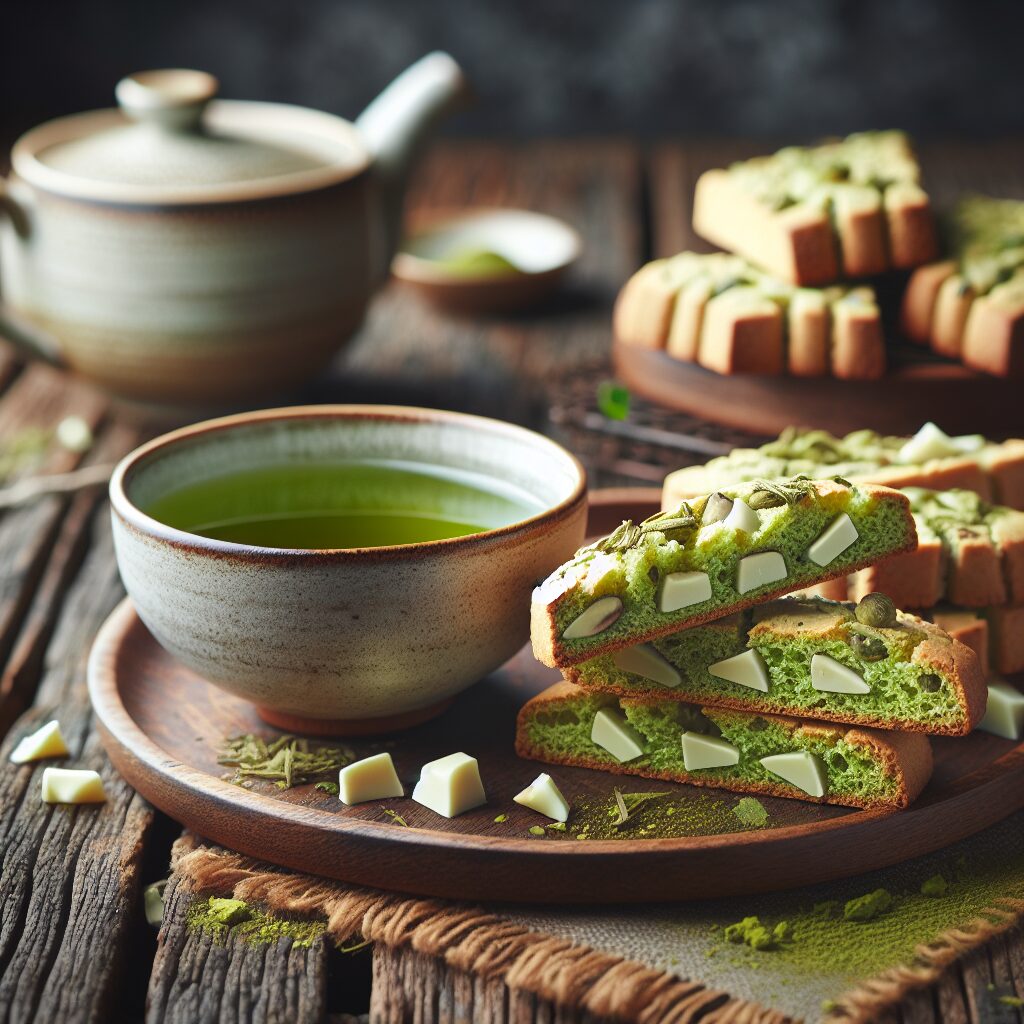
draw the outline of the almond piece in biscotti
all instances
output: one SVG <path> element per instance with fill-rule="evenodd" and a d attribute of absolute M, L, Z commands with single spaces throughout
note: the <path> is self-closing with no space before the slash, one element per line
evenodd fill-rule
<path fill-rule="evenodd" d="M 935 259 L 938 249 L 934 219 L 928 197 L 921 187 L 911 182 L 896 182 L 885 190 L 883 203 L 887 220 L 890 257 L 892 265 L 897 268 L 911 268 Z"/>
<path fill-rule="evenodd" d="M 776 375 L 783 372 L 784 366 L 782 310 L 774 302 L 763 297 L 757 289 L 749 286 L 736 286 L 707 301 L 699 355 L 701 365 L 722 374 L 738 373 Z"/>
<path fill-rule="evenodd" d="M 931 328 L 931 347 L 938 353 L 956 359 L 960 358 L 963 342 L 964 328 L 972 305 L 975 300 L 975 293 L 965 278 L 959 274 L 953 274 L 944 281 L 938 291 L 934 315 Z"/>
<path fill-rule="evenodd" d="M 951 261 L 930 264 L 916 269 L 911 276 L 903 296 L 900 322 L 902 331 L 910 340 L 922 344 L 929 344 L 935 308 L 940 288 L 947 279 L 956 272 L 956 263 Z"/>
<path fill-rule="evenodd" d="M 787 313 L 788 323 L 788 343 L 787 356 L 789 373 L 795 376 L 822 376 L 828 373 L 829 360 L 830 316 L 825 294 L 820 290 L 800 289 L 793 294 Z"/>
<path fill-rule="evenodd" d="M 886 270 L 888 265 L 885 240 L 885 225 L 880 194 L 877 189 L 869 186 L 849 184 L 837 184 L 832 187 L 833 215 L 840 242 L 843 274 L 848 277 L 862 277 L 877 274 Z"/>
<path fill-rule="evenodd" d="M 831 305 L 832 337 L 831 366 L 833 375 L 842 379 L 876 379 L 884 375 L 886 364 L 885 348 L 878 308 L 869 289 L 855 289 Z"/>

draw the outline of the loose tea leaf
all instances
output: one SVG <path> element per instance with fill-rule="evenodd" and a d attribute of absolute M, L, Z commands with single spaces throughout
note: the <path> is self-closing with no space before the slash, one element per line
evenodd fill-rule
<path fill-rule="evenodd" d="M 354 760 L 354 753 L 347 748 L 326 746 L 311 749 L 309 741 L 290 735 L 282 735 L 268 744 L 263 738 L 250 734 L 227 738 L 217 757 L 217 763 L 236 769 L 231 781 L 238 785 L 252 779 L 265 779 L 284 789 L 312 781 L 318 776 L 337 771 Z"/>
<path fill-rule="evenodd" d="M 314 788 L 318 790 L 322 791 L 331 795 L 339 795 L 339 785 L 336 783 L 328 781 L 323 781 L 315 784 Z"/>
<path fill-rule="evenodd" d="M 402 816 L 392 809 L 386 808 L 381 808 L 381 812 L 390 819 L 394 824 L 409 828 L 407 821 Z"/>
<path fill-rule="evenodd" d="M 597 405 L 602 414 L 610 419 L 619 421 L 627 419 L 630 411 L 630 394 L 628 389 L 611 381 L 602 381 L 599 385 L 597 391 Z"/>

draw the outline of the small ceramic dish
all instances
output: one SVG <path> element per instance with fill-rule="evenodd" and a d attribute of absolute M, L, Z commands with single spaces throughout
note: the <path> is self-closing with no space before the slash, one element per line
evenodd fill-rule
<path fill-rule="evenodd" d="M 393 275 L 437 307 L 460 313 L 498 312 L 524 308 L 538 302 L 555 288 L 579 256 L 582 248 L 578 233 L 566 223 L 551 216 L 525 210 L 507 209 L 481 209 L 457 212 L 437 212 L 419 220 L 410 236 L 402 243 L 392 263 Z"/>
<path fill-rule="evenodd" d="M 148 442 L 126 457 L 113 472 L 110 488 L 115 546 L 120 575 L 140 617 L 157 641 L 179 661 L 219 687 L 253 702 L 265 720 L 290 731 L 344 735 L 384 732 L 417 724 L 444 710 L 453 696 L 504 663 L 528 640 L 531 589 L 582 544 L 586 517 L 585 473 L 576 459 L 557 444 L 524 428 L 485 418 L 435 410 L 380 406 L 313 406 L 246 413 L 189 426 Z M 332 466 L 350 460 L 387 461 L 483 476 L 530 496 L 527 518 L 496 529 L 424 543 L 327 550 L 271 548 L 214 539 L 167 525 L 143 511 L 186 486 L 272 466 Z"/>

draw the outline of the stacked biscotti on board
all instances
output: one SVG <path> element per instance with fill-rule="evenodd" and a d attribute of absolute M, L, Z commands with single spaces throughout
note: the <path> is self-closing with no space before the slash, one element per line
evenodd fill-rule
<path fill-rule="evenodd" d="M 935 258 L 937 250 L 931 206 L 919 183 L 919 168 L 906 136 L 899 132 L 866 132 L 813 148 L 794 147 L 702 174 L 696 186 L 693 221 L 696 232 L 735 255 L 684 253 L 646 265 L 624 286 L 616 306 L 613 329 L 619 343 L 664 350 L 671 356 L 723 374 L 742 373 L 875 379 L 885 374 L 886 354 L 878 306 L 872 288 L 842 283 L 892 269 L 914 267 Z"/>
<path fill-rule="evenodd" d="M 566 680 L 527 703 L 518 717 L 517 749 L 523 757 L 745 791 L 856 806 L 906 806 L 922 790 L 932 770 L 928 734 L 964 735 L 985 713 L 986 685 L 977 654 L 935 625 L 897 611 L 888 597 L 868 594 L 858 605 L 782 595 L 840 577 L 916 547 L 916 527 L 907 496 L 885 486 L 801 477 L 735 483 L 693 497 L 642 523 L 624 522 L 614 533 L 583 549 L 535 590 L 531 611 L 534 655 L 561 670 Z"/>
<path fill-rule="evenodd" d="M 919 268 L 913 273 L 905 291 L 902 309 L 902 328 L 909 338 L 981 371 L 1001 376 L 1024 376 L 1024 202 L 975 196 L 964 198 L 946 219 L 946 250 L 951 258 Z"/>

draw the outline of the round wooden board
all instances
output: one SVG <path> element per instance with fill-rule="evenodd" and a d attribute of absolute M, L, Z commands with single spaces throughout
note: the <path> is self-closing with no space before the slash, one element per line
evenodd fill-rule
<path fill-rule="evenodd" d="M 1024 425 L 1024 405 L 1019 401 L 1021 382 L 974 373 L 959 364 L 923 362 L 898 365 L 877 381 L 850 381 L 827 377 L 810 379 L 787 376 L 720 375 L 693 363 L 676 360 L 662 351 L 615 343 L 612 352 L 617 377 L 633 392 L 657 404 L 711 421 L 765 435 L 776 434 L 789 425 L 819 428 L 841 435 L 866 427 L 887 434 L 913 434 L 925 421 L 934 420 L 950 433 L 982 433 L 994 437 L 1017 436 Z"/>
<path fill-rule="evenodd" d="M 1024 804 L 1024 746 L 979 732 L 964 738 L 935 740 L 936 774 L 920 800 L 908 811 L 860 811 L 763 797 L 773 827 L 761 830 L 691 838 L 576 841 L 570 833 L 531 837 L 528 828 L 545 820 L 511 800 L 543 767 L 515 757 L 513 743 L 515 714 L 524 701 L 558 679 L 558 673 L 537 664 L 526 647 L 507 664 L 457 699 L 453 707 L 434 722 L 384 740 L 347 742 L 360 756 L 385 748 L 391 752 L 408 793 L 422 763 L 461 749 L 479 758 L 489 804 L 453 820 L 444 819 L 406 798 L 349 808 L 309 784 L 283 792 L 266 783 L 247 790 L 222 780 L 214 754 L 225 736 L 241 733 L 274 734 L 247 703 L 221 691 L 173 661 L 154 641 L 127 600 L 116 609 L 96 639 L 89 665 L 89 689 L 103 740 L 116 769 L 152 803 L 199 834 L 235 850 L 290 868 L 346 881 L 420 895 L 465 899 L 586 904 L 697 899 L 774 890 L 849 876 L 938 849 L 999 820 Z M 647 489 L 593 494 L 590 525 L 594 533 L 606 532 L 623 518 L 645 518 L 658 508 L 658 491 Z M 560 766 L 551 770 L 569 800 L 608 800 L 624 777 Z M 735 804 L 734 793 L 630 778 L 630 791 L 666 790 L 697 800 L 704 794 Z M 396 810 L 408 823 L 408 828 L 388 821 L 381 806 Z"/>

